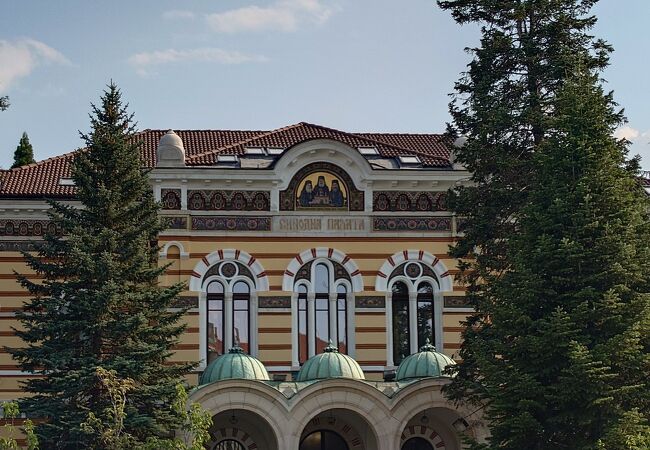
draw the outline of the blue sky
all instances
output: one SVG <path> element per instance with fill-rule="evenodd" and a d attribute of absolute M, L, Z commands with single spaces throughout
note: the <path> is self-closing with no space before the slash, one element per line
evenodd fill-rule
<path fill-rule="evenodd" d="M 179 1 L 153 0 L 94 2 L 83 0 L 0 0 L 0 95 L 10 95 L 11 107 L 0 115 L 0 166 L 7 168 L 22 132 L 27 130 L 39 160 L 80 147 L 79 130 L 88 131 L 90 102 L 96 102 L 107 82 L 115 80 L 136 116 L 140 128 L 209 129 L 272 129 L 304 120 L 348 131 L 442 132 L 448 119 L 447 105 L 454 81 L 470 59 L 463 49 L 478 42 L 476 27 L 460 27 L 431 0 L 197 0 Z M 650 170 L 650 92 L 648 88 L 650 36 L 646 29 L 650 11 L 650 0 L 602 0 L 595 10 L 600 19 L 594 33 L 612 43 L 616 50 L 604 75 L 617 100 L 625 109 L 630 123 L 617 133 L 633 141 L 631 152 L 642 154 L 644 167 Z"/>

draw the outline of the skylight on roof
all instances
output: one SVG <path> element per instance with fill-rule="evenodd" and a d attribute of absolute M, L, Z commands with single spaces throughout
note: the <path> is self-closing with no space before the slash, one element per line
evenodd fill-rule
<path fill-rule="evenodd" d="M 245 148 L 245 152 L 246 154 L 255 155 L 264 155 L 265 153 L 264 148 L 260 147 L 247 147 Z"/>
<path fill-rule="evenodd" d="M 266 149 L 269 155 L 281 155 L 284 150 L 283 148 L 277 147 L 267 147 Z"/>
<path fill-rule="evenodd" d="M 363 155 L 379 155 L 379 153 L 376 147 L 358 147 L 359 152 Z"/>
<path fill-rule="evenodd" d="M 75 186 L 75 183 L 73 179 L 71 178 L 60 178 L 59 181 L 59 185 L 62 186 Z"/>
<path fill-rule="evenodd" d="M 235 155 L 217 155 L 217 160 L 218 162 L 231 163 L 235 163 L 238 161 L 238 157 Z"/>
<path fill-rule="evenodd" d="M 400 163 L 409 165 L 416 164 L 421 164 L 421 161 L 418 156 L 412 156 L 408 155 L 410 156 L 398 156 Z"/>

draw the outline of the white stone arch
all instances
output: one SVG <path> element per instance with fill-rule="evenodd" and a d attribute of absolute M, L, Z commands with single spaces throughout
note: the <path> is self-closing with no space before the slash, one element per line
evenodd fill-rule
<path fill-rule="evenodd" d="M 294 257 L 285 270 L 283 278 L 282 290 L 293 293 L 295 276 L 298 271 L 304 264 L 317 259 L 321 259 L 332 260 L 342 265 L 348 272 L 351 278 L 352 292 L 363 292 L 363 279 L 357 264 L 348 256 L 343 252 L 336 249 L 324 247 L 316 247 L 304 251 Z"/>
<path fill-rule="evenodd" d="M 338 378 L 319 381 L 301 390 L 291 401 L 292 406 L 290 412 L 293 423 L 292 445 L 286 448 L 297 448 L 303 431 L 312 419 L 322 413 L 332 409 L 342 409 L 355 413 L 365 421 L 378 446 L 376 450 L 394 450 L 390 444 L 393 434 L 397 432 L 397 422 L 391 416 L 388 407 L 388 398 L 376 389 L 360 380 Z"/>
<path fill-rule="evenodd" d="M 286 436 L 291 433 L 291 419 L 287 407 L 287 399 L 277 390 L 260 381 L 237 379 L 232 380 L 224 380 L 200 387 L 191 393 L 188 400 L 188 405 L 194 402 L 198 403 L 213 416 L 229 410 L 244 410 L 255 414 L 267 423 L 275 435 L 278 449 L 292 448 Z"/>
<path fill-rule="evenodd" d="M 426 378 L 411 383 L 396 393 L 391 399 L 391 414 L 398 422 L 397 427 L 398 431 L 394 438 L 394 448 L 400 448 L 401 435 L 411 419 L 424 410 L 435 408 L 447 411 L 454 419 L 464 417 L 471 425 L 463 434 L 483 442 L 488 434 L 487 429 L 481 421 L 480 411 L 471 408 L 467 405 L 456 405 L 446 399 L 442 392 L 442 387 L 451 381 L 447 379 L 433 378 Z M 452 421 L 435 430 L 442 435 L 448 450 L 452 448 L 461 448 L 461 439 L 457 431 L 453 428 Z"/>
<path fill-rule="evenodd" d="M 269 291 L 269 279 L 264 269 L 259 261 L 247 252 L 236 249 L 220 249 L 202 258 L 195 266 L 190 278 L 189 291 L 202 292 L 202 281 L 205 274 L 213 265 L 221 261 L 237 261 L 248 267 L 255 279 L 255 291 Z"/>
<path fill-rule="evenodd" d="M 184 246 L 181 242 L 177 241 L 169 241 L 162 247 L 160 252 L 159 255 L 160 258 L 166 258 L 170 247 L 175 246 L 179 248 L 180 258 L 185 259 L 189 258 L 189 253 L 186 252 Z"/>
<path fill-rule="evenodd" d="M 431 267 L 438 278 L 438 282 L 433 284 L 433 286 L 439 285 L 440 292 L 449 292 L 453 291 L 453 278 L 442 261 L 430 253 L 422 250 L 416 250 L 411 249 L 398 252 L 387 258 L 381 267 L 377 275 L 375 283 L 375 291 L 380 292 L 388 292 L 388 279 L 392 271 L 401 264 L 407 261 L 419 262 L 427 265 Z"/>
<path fill-rule="evenodd" d="M 359 150 L 341 142 L 326 138 L 324 139 L 314 139 L 301 142 L 285 151 L 275 164 L 274 169 L 275 173 L 284 174 L 282 183 L 277 186 L 280 190 L 285 189 L 298 170 L 305 166 L 315 162 L 327 162 L 338 166 L 346 171 L 358 189 L 364 190 L 365 182 L 372 173 L 372 168 L 369 163 Z"/>

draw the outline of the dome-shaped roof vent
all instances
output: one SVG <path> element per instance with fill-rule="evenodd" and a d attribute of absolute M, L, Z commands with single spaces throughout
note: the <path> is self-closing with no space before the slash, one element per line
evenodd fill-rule
<path fill-rule="evenodd" d="M 395 379 L 398 381 L 415 378 L 434 377 L 450 377 L 442 372 L 447 366 L 456 364 L 454 360 L 443 354 L 436 351 L 435 347 L 427 340 L 426 344 L 421 347 L 419 352 L 411 355 L 404 359 L 400 364 L 397 370 Z"/>
<path fill-rule="evenodd" d="M 157 166 L 183 166 L 185 161 L 185 152 L 182 139 L 172 130 L 169 130 L 166 134 L 161 137 L 156 152 L 157 162 Z"/>
<path fill-rule="evenodd" d="M 220 356 L 210 363 L 201 376 L 199 384 L 203 385 L 222 380 L 229 379 L 270 380 L 269 375 L 264 365 L 256 358 L 245 353 L 241 348 L 236 346 L 230 349 L 228 353 Z"/>
<path fill-rule="evenodd" d="M 297 381 L 306 381 L 330 378 L 340 378 L 365 379 L 364 373 L 357 362 L 352 358 L 344 354 L 339 353 L 337 348 L 333 346 L 331 340 L 329 344 L 325 349 L 323 353 L 313 356 L 306 361 L 297 376 Z"/>

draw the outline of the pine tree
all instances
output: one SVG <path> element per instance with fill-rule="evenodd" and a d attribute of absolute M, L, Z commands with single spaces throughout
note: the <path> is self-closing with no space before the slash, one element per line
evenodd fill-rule
<path fill-rule="evenodd" d="M 14 155 L 14 161 L 11 168 L 21 167 L 20 166 L 31 164 L 35 162 L 33 149 L 26 132 L 23 132 L 22 136 L 16 149 Z"/>
<path fill-rule="evenodd" d="M 41 285 L 19 275 L 20 282 L 33 296 L 18 316 L 25 330 L 16 332 L 28 345 L 22 349 L 10 349 L 23 370 L 41 376 L 25 382 L 25 390 L 34 396 L 23 399 L 22 409 L 31 415 L 48 419 L 36 427 L 43 448 L 75 449 L 97 447 L 100 440 L 81 427 L 91 412 L 98 418 L 110 404 L 110 397 L 95 374 L 98 367 L 111 371 L 121 378 L 134 380 L 138 387 L 129 397 L 125 408 L 124 431 L 145 442 L 148 437 L 163 435 L 176 428 L 178 421 L 170 406 L 176 395 L 175 388 L 181 376 L 192 367 L 187 364 L 168 364 L 168 359 L 184 328 L 180 323 L 184 310 L 170 310 L 177 295 L 184 288 L 181 284 L 166 288 L 158 285 L 158 277 L 166 269 L 157 266 L 157 235 L 160 230 L 158 211 L 145 171 L 141 170 L 139 147 L 132 138 L 134 127 L 117 87 L 111 83 L 101 99 L 101 107 L 92 106 L 91 133 L 82 136 L 88 146 L 74 157 L 72 174 L 81 208 L 51 201 L 50 217 L 65 235 L 46 235 L 37 255 L 24 254 L 29 267 L 44 279 Z"/>
<path fill-rule="evenodd" d="M 7 109 L 10 105 L 8 96 L 3 96 L 1 97 L 0 98 L 0 111 L 3 111 Z"/>
<path fill-rule="evenodd" d="M 631 442 L 646 442 L 650 433 L 650 387 L 646 378 L 650 370 L 650 229 L 647 216 L 649 203 L 637 180 L 638 161 L 626 161 L 626 146 L 611 136 L 624 119 L 609 94 L 604 94 L 598 75 L 607 63 L 608 46 L 586 34 L 596 20 L 587 14 L 596 1 L 454 1 L 438 2 L 461 23 L 481 22 L 483 38 L 465 78 L 457 84 L 458 97 L 452 105 L 453 132 L 467 136 L 467 144 L 458 150 L 457 159 L 473 172 L 474 185 L 457 190 L 451 197 L 451 207 L 464 218 L 465 234 L 452 250 L 453 256 L 467 258 L 461 265 L 463 280 L 468 283 L 468 296 L 477 312 L 467 320 L 456 376 L 446 393 L 452 400 L 481 403 L 493 436 L 485 448 L 522 450 L 618 448 L 611 444 L 632 432 Z"/>

